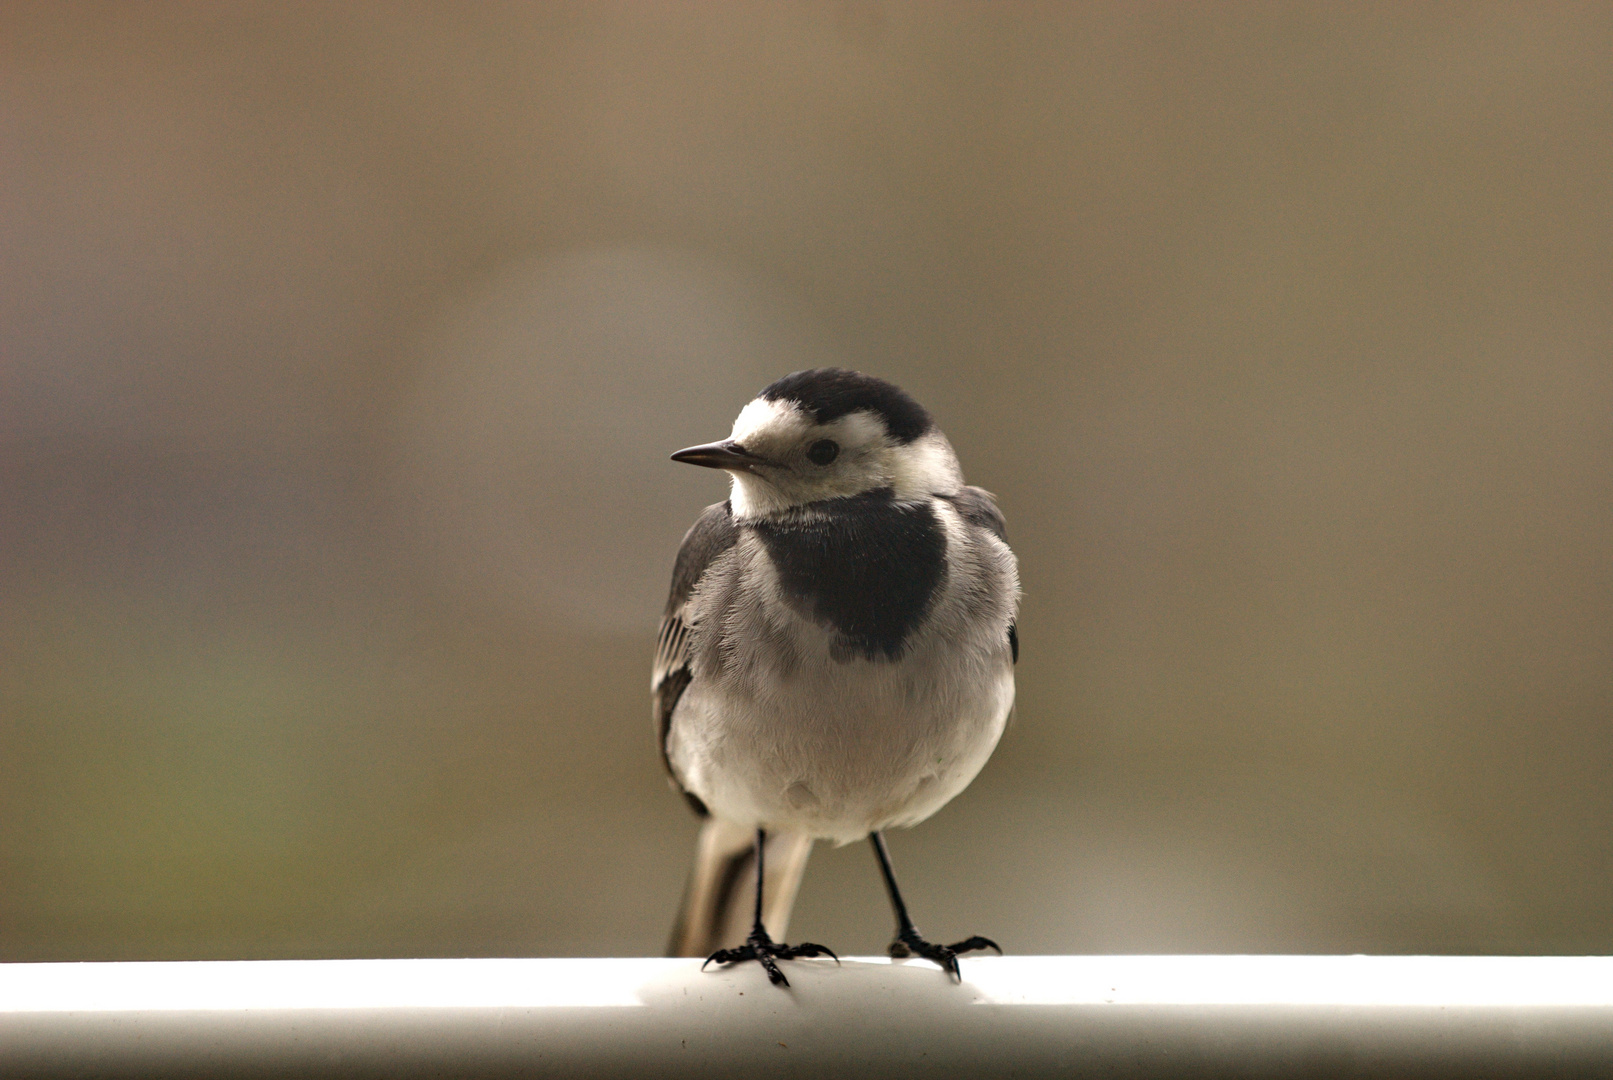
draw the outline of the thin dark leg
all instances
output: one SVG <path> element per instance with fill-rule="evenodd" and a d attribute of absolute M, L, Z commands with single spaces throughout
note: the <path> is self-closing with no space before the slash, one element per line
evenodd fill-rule
<path fill-rule="evenodd" d="M 755 851 L 757 868 L 753 928 L 745 944 L 737 948 L 719 950 L 707 958 L 704 966 L 714 962 L 725 965 L 746 960 L 754 960 L 761 964 L 773 984 L 787 987 L 789 982 L 777 965 L 776 960 L 827 955 L 838 962 L 838 957 L 826 947 L 812 943 L 804 943 L 792 946 L 772 942 L 763 923 L 765 830 L 758 828 L 755 843 Z"/>
<path fill-rule="evenodd" d="M 990 939 L 977 935 L 951 945 L 938 945 L 923 939 L 910 917 L 896 881 L 882 832 L 876 831 L 869 835 L 897 921 L 897 934 L 889 949 L 890 956 L 897 959 L 915 955 L 921 956 L 937 963 L 957 981 L 962 982 L 957 957 L 961 953 L 990 948 L 1002 956 L 1001 948 Z"/>
<path fill-rule="evenodd" d="M 756 879 L 754 909 L 753 932 L 763 931 L 762 919 L 765 870 L 764 864 L 766 835 L 765 830 L 758 828 L 755 843 L 756 867 Z"/>
<path fill-rule="evenodd" d="M 909 915 L 895 879 L 887 848 L 881 832 L 876 831 L 870 834 L 869 839 L 874 848 L 886 889 L 897 919 L 898 934 L 918 933 Z"/>

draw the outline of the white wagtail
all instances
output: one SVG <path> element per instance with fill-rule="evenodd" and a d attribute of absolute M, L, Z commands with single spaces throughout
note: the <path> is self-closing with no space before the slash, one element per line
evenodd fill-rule
<path fill-rule="evenodd" d="M 922 822 L 970 784 L 996 746 L 1014 704 L 1018 587 L 1016 559 L 1004 540 L 1004 521 L 989 492 L 965 485 L 953 448 L 925 410 L 901 389 L 879 378 L 834 368 L 791 373 L 767 387 L 740 412 L 729 439 L 676 451 L 672 460 L 725 470 L 732 477 L 730 498 L 705 510 L 680 545 L 658 641 L 652 684 L 661 749 L 672 780 L 706 821 L 670 952 L 700 956 L 722 943 L 750 860 L 756 864 L 754 915 L 744 945 L 711 952 L 707 962 L 759 961 L 773 983 L 788 985 L 775 960 L 835 955 L 821 945 L 781 945 L 790 908 L 814 839 L 844 843 L 867 837 L 874 849 L 898 924 L 891 956 L 925 956 L 959 979 L 957 954 L 997 946 L 979 935 L 943 947 L 921 938 L 898 891 L 881 831 Z"/>

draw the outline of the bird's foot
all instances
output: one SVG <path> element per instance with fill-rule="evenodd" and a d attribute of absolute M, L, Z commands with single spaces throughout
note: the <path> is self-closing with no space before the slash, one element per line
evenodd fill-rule
<path fill-rule="evenodd" d="M 939 945 L 923 939 L 915 929 L 900 932 L 889 948 L 889 955 L 895 960 L 917 955 L 935 962 L 957 982 L 962 982 L 957 957 L 961 954 L 978 950 L 990 949 L 1003 956 L 1001 948 L 990 939 L 977 935 L 949 945 Z"/>
<path fill-rule="evenodd" d="M 788 986 L 788 981 L 775 961 L 827 956 L 839 963 L 837 955 L 826 947 L 810 942 L 793 945 L 774 943 L 759 926 L 747 939 L 746 944 L 736 948 L 719 950 L 707 958 L 701 969 L 713 962 L 724 965 L 753 960 L 761 964 L 773 985 Z"/>

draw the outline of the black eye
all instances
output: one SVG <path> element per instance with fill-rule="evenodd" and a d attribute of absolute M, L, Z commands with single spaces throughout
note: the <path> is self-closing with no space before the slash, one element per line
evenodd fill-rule
<path fill-rule="evenodd" d="M 826 466 L 835 460 L 838 455 L 840 447 L 833 440 L 823 439 L 812 444 L 807 451 L 808 458 L 817 465 Z"/>

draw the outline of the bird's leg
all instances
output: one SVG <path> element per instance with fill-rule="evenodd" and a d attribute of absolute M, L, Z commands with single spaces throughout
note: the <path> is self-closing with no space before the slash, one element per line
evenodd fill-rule
<path fill-rule="evenodd" d="M 701 969 L 713 962 L 725 965 L 752 959 L 761 964 L 773 985 L 788 986 L 789 982 L 777 965 L 776 960 L 828 956 L 838 961 L 838 957 L 826 947 L 811 942 L 792 946 L 773 942 L 763 924 L 764 853 L 766 838 L 765 830 L 758 829 L 755 844 L 757 871 L 753 928 L 744 945 L 736 948 L 719 950 L 708 957 Z"/>
<path fill-rule="evenodd" d="M 955 980 L 961 982 L 957 955 L 971 951 L 991 949 L 1002 955 L 1000 947 L 990 939 L 977 935 L 949 945 L 938 945 L 924 939 L 909 916 L 895 879 L 885 842 L 881 832 L 876 831 L 869 834 L 897 920 L 897 934 L 889 949 L 889 955 L 897 959 L 915 955 L 934 961 Z"/>

